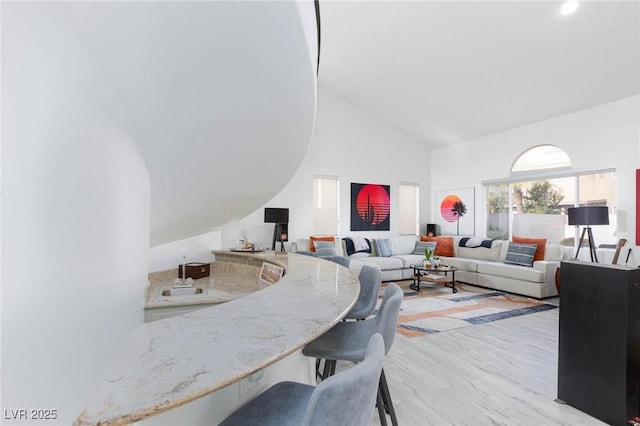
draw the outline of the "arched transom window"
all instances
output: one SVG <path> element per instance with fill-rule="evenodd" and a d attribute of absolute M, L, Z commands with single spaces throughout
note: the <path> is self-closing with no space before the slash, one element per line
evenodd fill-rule
<path fill-rule="evenodd" d="M 571 162 L 569 156 L 564 150 L 552 145 L 540 145 L 527 150 L 515 160 L 511 169 L 511 173 L 527 172 L 551 169 L 562 169 L 571 167 Z"/>

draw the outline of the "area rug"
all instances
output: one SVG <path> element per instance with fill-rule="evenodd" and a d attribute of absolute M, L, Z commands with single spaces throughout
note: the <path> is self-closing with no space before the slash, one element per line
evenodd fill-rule
<path fill-rule="evenodd" d="M 410 281 L 402 281 L 397 283 L 405 291 L 398 323 L 397 331 L 408 337 L 417 337 L 464 327 L 557 308 L 557 306 L 534 299 L 463 284 L 456 284 L 457 293 L 452 293 L 452 289 L 439 285 L 435 285 L 431 287 L 423 287 L 417 292 L 409 288 Z"/>

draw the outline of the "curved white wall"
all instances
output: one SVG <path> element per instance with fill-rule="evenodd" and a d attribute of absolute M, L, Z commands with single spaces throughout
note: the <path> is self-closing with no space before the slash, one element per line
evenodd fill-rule
<path fill-rule="evenodd" d="M 70 424 L 98 377 L 131 329 L 141 321 L 150 242 L 154 245 L 205 233 L 254 211 L 284 187 L 300 164 L 310 141 L 315 118 L 316 76 L 309 35 L 316 22 L 294 2 L 88 2 L 2 3 L 2 14 L 2 409 L 43 408 L 58 410 L 55 423 Z"/>
<path fill-rule="evenodd" d="M 269 200 L 288 182 L 302 160 L 311 138 L 315 116 L 315 72 L 305 28 L 315 25 L 315 18 L 306 13 L 304 22 L 296 2 L 68 2 L 61 6 L 66 18 L 102 70 L 132 121 L 132 133 L 144 156 L 151 179 L 151 246 L 208 232 L 232 220 L 245 216 Z"/>
<path fill-rule="evenodd" d="M 81 41 L 68 31 L 55 6 L 29 3 L 2 4 L 2 254 L 2 392 L 3 424 L 17 424 L 6 418 L 4 409 L 56 409 L 56 421 L 29 419 L 29 424 L 71 424 L 87 395 L 129 331 L 143 321 L 142 306 L 146 282 L 149 229 L 149 180 L 144 162 L 133 141 L 119 102 L 110 90 L 100 71 L 82 49 Z"/>

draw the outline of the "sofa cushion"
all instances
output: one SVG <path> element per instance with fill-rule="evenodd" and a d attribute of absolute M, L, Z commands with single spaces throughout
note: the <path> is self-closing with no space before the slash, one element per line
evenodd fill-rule
<path fill-rule="evenodd" d="M 545 248 L 544 256 L 544 260 L 549 261 L 562 261 L 564 256 L 564 247 L 559 244 L 547 244 Z"/>
<path fill-rule="evenodd" d="M 527 244 L 533 244 L 537 245 L 537 249 L 534 257 L 534 261 L 544 260 L 545 256 L 544 257 L 547 239 L 545 238 L 533 238 L 513 236 L 512 241 L 516 243 Z"/>
<path fill-rule="evenodd" d="M 541 283 L 545 282 L 545 273 L 538 269 L 497 262 L 478 262 L 478 274 L 485 275 L 497 276 L 515 280 L 529 281 L 530 282 Z"/>
<path fill-rule="evenodd" d="M 412 254 L 417 255 L 422 255 L 424 258 L 425 252 L 425 248 L 429 248 L 432 252 L 434 251 L 437 245 L 437 243 L 435 242 L 431 242 L 417 241 L 416 240 L 414 249 L 412 253 Z"/>
<path fill-rule="evenodd" d="M 509 245 L 506 257 L 504 263 L 508 264 L 532 267 L 537 247 L 537 244 L 524 244 L 509 242 Z"/>
<path fill-rule="evenodd" d="M 393 255 L 400 255 L 411 254 L 414 250 L 417 237 L 413 235 L 404 235 L 402 236 L 397 236 L 389 238 Z"/>
<path fill-rule="evenodd" d="M 378 266 L 382 271 L 386 270 L 399 269 L 403 269 L 403 260 L 399 258 L 395 257 L 383 257 L 372 256 L 364 258 L 360 258 L 358 259 L 366 264 L 374 264 Z"/>
<path fill-rule="evenodd" d="M 457 267 L 459 270 L 464 271 L 475 273 L 477 272 L 478 264 L 479 261 L 475 259 L 470 259 L 459 257 L 452 257 L 441 260 L 446 264 Z"/>
<path fill-rule="evenodd" d="M 500 256 L 502 244 L 502 241 L 498 240 L 494 240 L 492 243 L 491 248 L 487 248 L 483 246 L 473 247 L 458 247 L 458 257 L 470 258 L 474 259 L 494 261 L 500 261 Z"/>
<path fill-rule="evenodd" d="M 408 268 L 412 265 L 421 264 L 419 265 L 423 264 L 425 257 L 424 259 L 424 254 L 419 255 L 413 254 L 406 254 L 404 255 L 394 255 L 393 258 L 400 259 L 402 260 L 402 263 L 404 268 Z"/>
<path fill-rule="evenodd" d="M 356 259 L 365 259 L 373 256 L 373 254 L 372 253 L 364 252 L 357 252 L 348 256 L 349 258 Z"/>
<path fill-rule="evenodd" d="M 380 257 L 391 257 L 393 254 L 390 241 L 389 239 L 373 239 L 376 255 Z"/>
<path fill-rule="evenodd" d="M 422 235 L 420 236 L 421 241 L 431 242 L 435 242 L 437 243 L 435 255 L 437 256 L 454 257 L 453 242 L 453 237 L 433 237 Z"/>
<path fill-rule="evenodd" d="M 314 241 L 314 245 L 315 251 L 319 257 L 324 257 L 333 256 L 337 256 L 336 247 L 334 242 L 324 241 Z"/>

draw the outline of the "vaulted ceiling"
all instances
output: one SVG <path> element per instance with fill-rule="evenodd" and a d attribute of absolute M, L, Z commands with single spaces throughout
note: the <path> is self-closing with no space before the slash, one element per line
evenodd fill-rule
<path fill-rule="evenodd" d="M 636 1 L 582 1 L 574 14 L 560 15 L 561 2 L 487 1 L 381 1 L 333 2 L 321 1 L 322 41 L 319 84 L 369 113 L 374 117 L 433 147 L 456 143 L 638 94 L 640 75 L 640 3 Z"/>

